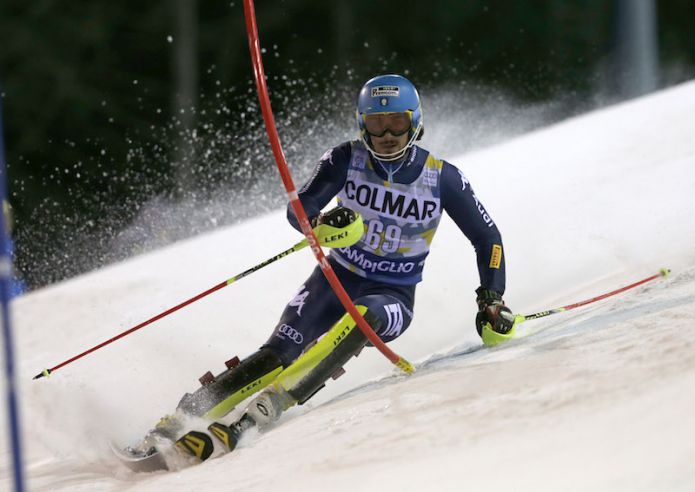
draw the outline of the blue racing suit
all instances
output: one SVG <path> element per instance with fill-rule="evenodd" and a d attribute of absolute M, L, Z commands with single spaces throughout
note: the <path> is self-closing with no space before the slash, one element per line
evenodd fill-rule
<path fill-rule="evenodd" d="M 360 140 L 344 143 L 326 152 L 317 165 L 312 176 L 299 192 L 299 197 L 310 219 L 318 216 L 323 208 L 336 196 L 339 203 L 360 213 L 365 223 L 365 234 L 359 242 L 350 247 L 331 250 L 329 260 L 338 277 L 355 304 L 365 306 L 379 321 L 379 326 L 373 327 L 383 341 L 391 341 L 404 332 L 412 320 L 416 284 L 421 281 L 423 269 L 430 245 L 444 211 L 450 216 L 475 248 L 481 286 L 503 295 L 505 288 L 505 266 L 501 236 L 495 224 L 478 199 L 464 174 L 450 163 L 437 159 L 422 147 L 414 146 L 400 163 L 383 163 L 372 158 Z M 344 314 L 344 310 L 320 269 L 316 268 L 286 307 L 273 333 L 264 346 L 274 349 L 286 365 L 292 362 L 306 346 L 326 332 Z M 292 210 L 288 205 L 288 220 L 299 231 L 299 226 Z"/>

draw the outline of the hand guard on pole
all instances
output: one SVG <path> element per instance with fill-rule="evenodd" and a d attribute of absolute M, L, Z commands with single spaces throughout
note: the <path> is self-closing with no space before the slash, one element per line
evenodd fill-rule
<path fill-rule="evenodd" d="M 505 304 L 501 295 L 494 291 L 480 287 L 476 291 L 477 296 L 476 301 L 479 310 L 476 316 L 475 324 L 479 335 L 482 336 L 483 330 L 486 324 L 489 324 L 491 329 L 496 332 L 502 334 L 506 334 L 513 328 L 515 320 L 515 316 Z"/>
<path fill-rule="evenodd" d="M 341 206 L 336 206 L 336 207 L 315 217 L 311 220 L 312 227 L 316 227 L 323 224 L 327 224 L 333 227 L 339 228 L 343 228 L 357 220 L 358 216 L 352 209 Z"/>

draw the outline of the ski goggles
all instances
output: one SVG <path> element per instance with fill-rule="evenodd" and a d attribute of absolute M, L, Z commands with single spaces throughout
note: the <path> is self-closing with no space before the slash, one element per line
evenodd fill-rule
<path fill-rule="evenodd" d="M 377 137 L 382 137 L 388 132 L 397 137 L 403 135 L 412 129 L 412 111 L 405 112 L 391 113 L 379 113 L 365 114 L 362 116 L 365 130 L 370 136 Z"/>

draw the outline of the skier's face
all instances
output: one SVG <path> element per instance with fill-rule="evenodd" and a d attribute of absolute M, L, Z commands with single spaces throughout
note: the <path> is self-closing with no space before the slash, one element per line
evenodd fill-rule
<path fill-rule="evenodd" d="M 409 112 L 403 112 L 399 113 L 378 113 L 363 115 L 365 131 L 369 134 L 373 148 L 377 153 L 384 154 L 390 154 L 395 153 L 403 149 L 407 144 L 409 137 L 409 132 L 412 127 L 411 120 L 411 116 Z"/>

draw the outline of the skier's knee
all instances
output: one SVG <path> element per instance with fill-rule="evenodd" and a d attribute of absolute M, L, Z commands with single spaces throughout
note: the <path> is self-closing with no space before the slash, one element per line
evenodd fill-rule
<path fill-rule="evenodd" d="M 322 388 L 327 380 L 332 377 L 336 378 L 343 373 L 342 366 L 353 356 L 359 353 L 368 341 L 350 315 L 346 314 L 318 341 L 312 346 L 308 348 L 284 371 L 280 375 L 277 382 L 300 404 L 306 401 Z M 378 321 L 370 315 L 364 306 L 357 306 L 359 312 L 366 317 L 369 323 Z"/>
<path fill-rule="evenodd" d="M 380 294 L 378 295 L 369 295 L 358 299 L 357 302 L 365 306 L 367 310 L 365 317 L 374 331 L 382 341 L 389 342 L 400 336 L 408 327 L 412 319 L 413 313 L 400 300 L 393 296 Z"/>

